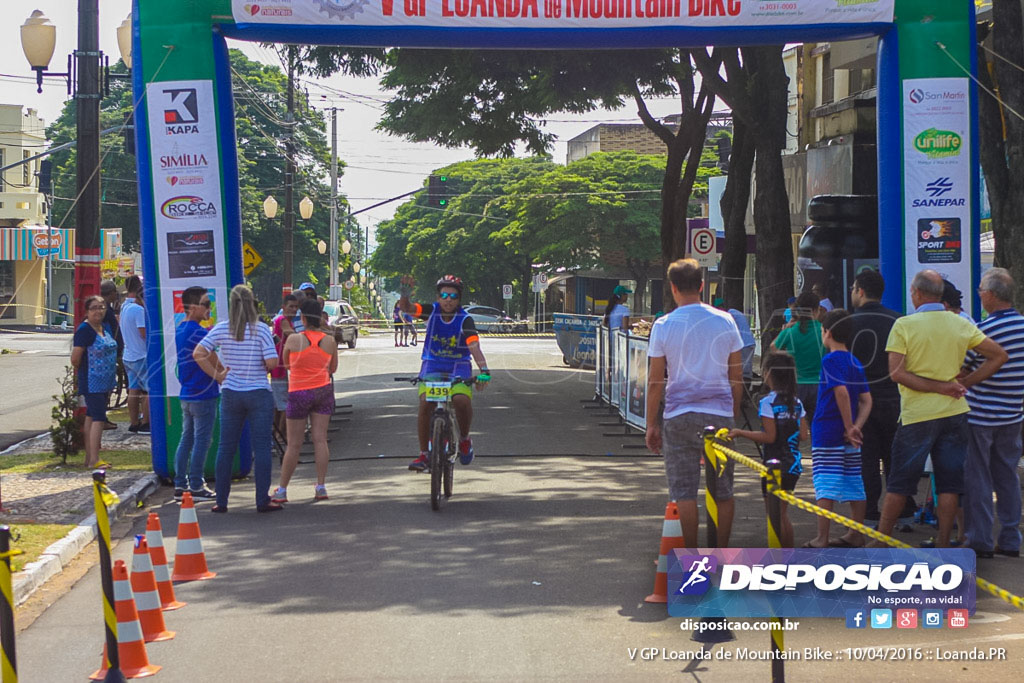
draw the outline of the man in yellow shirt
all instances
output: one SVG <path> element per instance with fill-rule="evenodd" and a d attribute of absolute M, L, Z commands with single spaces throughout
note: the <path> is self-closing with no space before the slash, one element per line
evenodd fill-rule
<path fill-rule="evenodd" d="M 967 448 L 967 415 L 969 408 L 964 396 L 966 389 L 990 377 L 1008 358 L 1006 352 L 969 321 L 945 310 L 941 300 L 944 288 L 942 277 L 934 270 L 923 270 L 913 277 L 910 296 L 915 312 L 895 321 L 886 345 L 891 379 L 899 385 L 901 400 L 900 422 L 893 444 L 890 474 L 886 483 L 887 490 L 878 531 L 890 535 L 907 495 L 915 495 L 927 456 L 931 454 L 935 477 L 939 526 L 936 547 L 948 547 L 958 495 L 963 493 L 963 471 Z M 967 350 L 974 350 L 985 358 L 984 362 L 970 374 L 958 378 Z"/>

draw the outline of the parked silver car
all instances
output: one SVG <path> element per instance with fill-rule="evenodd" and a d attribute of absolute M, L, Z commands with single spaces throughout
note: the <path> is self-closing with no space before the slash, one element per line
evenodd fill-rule
<path fill-rule="evenodd" d="M 351 304 L 345 301 L 325 301 L 324 309 L 328 316 L 329 323 L 334 329 L 335 340 L 340 344 L 345 342 L 351 350 L 355 348 L 359 331 L 359 319 Z"/>

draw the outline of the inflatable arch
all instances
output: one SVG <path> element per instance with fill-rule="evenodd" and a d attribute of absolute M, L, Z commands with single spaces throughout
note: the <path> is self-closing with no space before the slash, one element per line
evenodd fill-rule
<path fill-rule="evenodd" d="M 976 72 L 974 3 L 969 0 L 936 2 L 932 0 L 176 0 L 133 0 L 133 74 L 140 215 L 146 298 L 150 302 L 149 361 L 155 371 L 150 379 L 154 471 L 166 477 L 173 469 L 173 455 L 180 433 L 174 338 L 176 300 L 187 285 L 207 286 L 224 317 L 229 287 L 243 281 L 241 228 L 234 116 L 226 39 L 335 45 L 497 49 L 642 48 L 833 41 L 878 36 L 878 153 L 880 252 L 882 272 L 888 282 L 905 284 L 887 288 L 885 304 L 905 311 L 910 278 L 921 267 L 936 267 L 964 292 L 973 292 L 979 269 L 979 171 L 977 141 L 977 93 L 970 76 Z M 246 474 L 251 457 L 244 441 L 236 468 Z M 972 294 L 969 311 L 979 310 Z"/>

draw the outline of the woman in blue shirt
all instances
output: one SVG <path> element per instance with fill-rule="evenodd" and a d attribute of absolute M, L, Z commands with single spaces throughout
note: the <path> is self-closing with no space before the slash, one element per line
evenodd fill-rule
<path fill-rule="evenodd" d="M 94 294 L 85 301 L 86 320 L 81 323 L 74 333 L 71 362 L 76 371 L 78 393 L 84 397 L 86 408 L 84 431 L 86 450 L 85 467 L 90 468 L 98 465 L 102 433 L 106 423 L 106 411 L 109 395 L 116 384 L 117 346 L 113 331 L 103 323 L 106 312 L 106 303 L 102 297 Z"/>

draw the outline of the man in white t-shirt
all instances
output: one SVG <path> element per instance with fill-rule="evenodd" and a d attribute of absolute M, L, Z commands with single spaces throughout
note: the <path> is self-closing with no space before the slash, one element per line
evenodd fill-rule
<path fill-rule="evenodd" d="M 698 526 L 697 495 L 701 475 L 700 462 L 704 450 L 701 432 L 705 426 L 732 428 L 734 416 L 740 409 L 743 390 L 741 349 L 743 345 L 736 323 L 729 314 L 702 303 L 703 273 L 694 259 L 680 259 L 671 264 L 667 273 L 676 307 L 672 312 L 656 320 L 651 329 L 648 354 L 650 365 L 648 375 L 646 444 L 652 452 L 664 455 L 670 498 L 677 502 L 684 536 L 689 547 L 696 547 Z M 717 485 L 719 548 L 728 546 L 734 511 L 732 488 L 734 462 L 729 460 Z M 664 424 L 657 417 L 664 397 Z"/>

